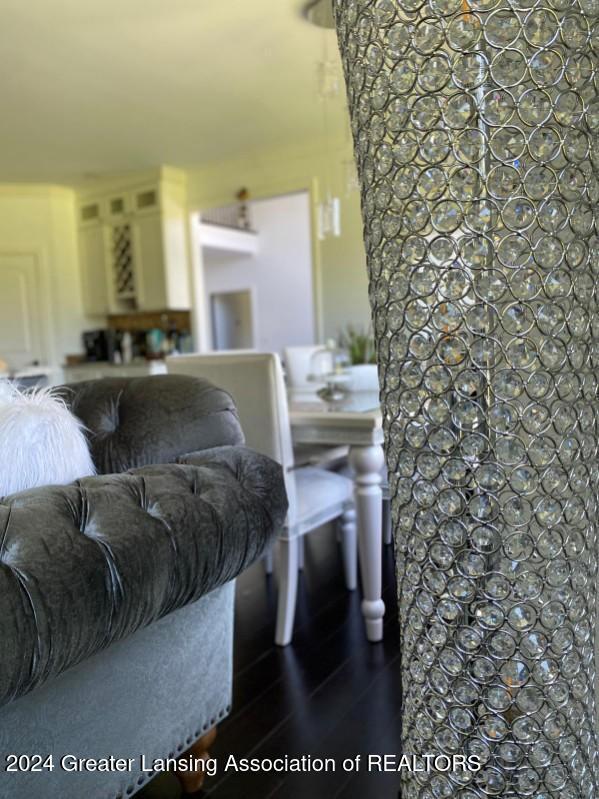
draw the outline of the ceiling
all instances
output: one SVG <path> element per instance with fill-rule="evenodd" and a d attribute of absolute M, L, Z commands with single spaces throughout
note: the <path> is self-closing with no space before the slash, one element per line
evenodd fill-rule
<path fill-rule="evenodd" d="M 337 58 L 334 33 L 310 26 L 301 16 L 302 0 L 51 0 L 2 0 L 0 15 L 0 106 L 0 181 L 70 182 L 103 174 L 144 169 L 164 164 L 185 167 L 217 162 L 323 139 L 323 114 L 317 91 L 316 65 L 327 48 L 329 57 Z M 336 104 L 330 124 L 330 135 L 342 135 L 346 114 L 342 98 Z"/>

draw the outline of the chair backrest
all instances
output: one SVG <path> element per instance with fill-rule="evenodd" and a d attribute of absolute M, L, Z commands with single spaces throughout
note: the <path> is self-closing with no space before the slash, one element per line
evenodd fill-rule
<path fill-rule="evenodd" d="M 288 383 L 291 388 L 306 388 L 314 390 L 317 388 L 314 382 L 309 380 L 309 376 L 312 371 L 312 358 L 315 353 L 324 349 L 322 346 L 294 346 L 284 348 L 284 357 Z M 332 357 L 331 359 L 331 372 L 332 370 Z"/>
<path fill-rule="evenodd" d="M 270 457 L 282 465 L 285 473 L 290 510 L 289 517 L 293 518 L 295 510 L 294 481 L 288 475 L 294 464 L 292 441 L 287 398 L 280 358 L 276 353 L 265 353 L 229 351 L 203 355 L 184 355 L 167 358 L 167 366 L 169 373 L 185 374 L 204 378 L 230 394 L 236 405 L 247 446 Z"/>
<path fill-rule="evenodd" d="M 228 351 L 202 355 L 186 355 L 167 358 L 167 368 L 169 373 L 183 374 L 204 378 L 231 395 L 236 405 L 247 446 L 274 459 L 288 469 L 293 466 L 293 454 L 286 393 L 280 360 L 274 353 Z"/>

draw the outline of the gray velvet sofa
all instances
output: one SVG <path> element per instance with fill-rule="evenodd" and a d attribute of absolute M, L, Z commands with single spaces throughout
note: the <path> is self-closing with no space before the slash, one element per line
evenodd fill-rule
<path fill-rule="evenodd" d="M 286 514 L 286 499 L 280 466 L 243 446 L 243 436 L 231 397 L 204 381 L 178 375 L 126 380 L 94 381 L 63 389 L 64 396 L 88 428 L 93 456 L 100 475 L 68 486 L 36 489 L 0 500 L 0 799 L 116 799 L 134 794 L 153 774 L 142 770 L 158 758 L 181 756 L 229 713 L 231 700 L 234 578 L 260 556 Z M 76 758 L 110 758 L 131 759 L 131 769 L 90 772 L 90 760 L 80 767 Z M 24 756 L 9 773 L 10 755 Z"/>

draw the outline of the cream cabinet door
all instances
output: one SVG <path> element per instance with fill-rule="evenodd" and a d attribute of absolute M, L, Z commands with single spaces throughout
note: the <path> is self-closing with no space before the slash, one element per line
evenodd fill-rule
<path fill-rule="evenodd" d="M 162 225 L 162 218 L 158 213 L 135 216 L 133 222 L 134 248 L 137 286 L 137 306 L 140 311 L 160 311 L 168 308 L 168 299 L 166 290 L 165 275 L 166 263 L 165 265 Z"/>
<path fill-rule="evenodd" d="M 107 234 L 107 226 L 98 223 L 79 228 L 79 251 L 81 271 L 82 296 L 84 311 L 88 316 L 103 316 L 109 313 L 107 260 L 106 255 L 108 243 Z"/>
<path fill-rule="evenodd" d="M 0 359 L 6 361 L 12 369 L 21 369 L 35 361 L 44 362 L 48 361 L 48 352 L 45 350 L 39 294 L 40 277 L 38 273 L 38 264 L 35 254 L 0 254 Z"/>

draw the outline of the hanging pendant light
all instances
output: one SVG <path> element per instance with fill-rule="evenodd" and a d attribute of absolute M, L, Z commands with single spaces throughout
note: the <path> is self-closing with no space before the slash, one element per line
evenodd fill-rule
<path fill-rule="evenodd" d="M 313 0 L 303 8 L 304 17 L 312 24 L 323 29 L 323 58 L 317 65 L 317 93 L 322 106 L 322 116 L 325 145 L 325 157 L 326 161 L 324 197 L 319 204 L 317 209 L 318 229 L 319 240 L 341 236 L 341 199 L 332 192 L 331 167 L 333 160 L 330 143 L 329 120 L 331 104 L 340 96 L 342 79 L 338 61 L 329 57 L 328 50 L 328 31 L 335 27 L 331 0 Z"/>

